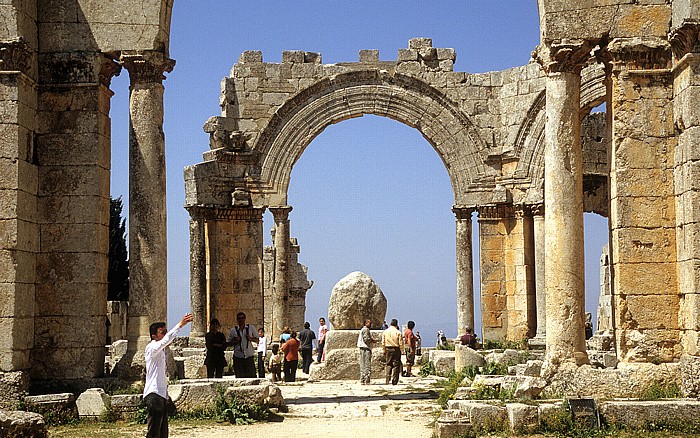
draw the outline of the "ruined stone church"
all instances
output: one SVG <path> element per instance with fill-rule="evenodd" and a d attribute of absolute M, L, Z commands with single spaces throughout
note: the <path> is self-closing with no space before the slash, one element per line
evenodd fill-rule
<path fill-rule="evenodd" d="M 393 61 L 380 61 L 376 50 L 361 50 L 357 61 L 323 65 L 321 53 L 284 51 L 281 63 L 266 63 L 260 51 L 245 51 L 221 86 L 221 112 L 204 123 L 211 140 L 202 161 L 185 168 L 186 208 L 190 215 L 191 301 L 195 316 L 191 337 L 202 337 L 209 315 L 240 309 L 275 334 L 299 313 L 300 298 L 310 286 L 296 264 L 297 248 L 289 234 L 290 212 L 286 197 L 293 165 L 316 135 L 330 124 L 367 114 L 389 117 L 420 131 L 443 161 L 452 184 L 456 225 L 458 327 L 474 326 L 474 276 L 480 279 L 484 338 L 493 339 L 545 338 L 548 364 L 587 364 L 584 325 L 583 213 L 590 210 L 608 217 L 610 229 L 610 308 L 617 357 L 624 364 L 674 364 L 681 375 L 697 374 L 700 362 L 700 4 L 697 0 L 539 0 L 541 41 L 528 64 L 503 71 L 474 74 L 454 71 L 455 50 L 435 47 L 429 38 L 411 39 Z M 133 360 L 147 343 L 149 322 L 166 319 L 166 230 L 163 104 L 165 74 L 177 67 L 169 55 L 170 17 L 174 0 L 125 1 L 121 2 L 13 0 L 0 3 L 4 25 L 0 29 L 0 212 L 0 380 L 29 383 L 91 379 L 103 374 L 107 284 L 110 159 L 110 79 L 124 69 L 130 78 L 129 223 L 131 283 L 127 335 Z M 267 209 L 275 216 L 274 248 L 263 250 L 262 215 Z M 480 239 L 480 272 L 472 270 L 472 240 Z M 683 378 L 684 394 L 698 394 L 700 381 Z M 471 236 L 473 215 L 479 222 L 479 236 Z M 605 114 L 589 114 L 604 103 Z"/>

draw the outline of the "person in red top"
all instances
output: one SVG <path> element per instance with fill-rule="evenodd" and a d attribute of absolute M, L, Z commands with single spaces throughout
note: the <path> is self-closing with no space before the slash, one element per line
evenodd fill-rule
<path fill-rule="evenodd" d="M 285 355 L 284 368 L 284 374 L 285 382 L 295 382 L 296 371 L 298 366 L 300 342 L 296 339 L 297 335 L 296 331 L 292 331 L 290 335 L 290 339 L 283 344 L 281 348 Z"/>
<path fill-rule="evenodd" d="M 408 321 L 407 325 L 407 329 L 403 333 L 405 352 L 407 361 L 406 370 L 404 376 L 411 377 L 412 375 L 412 367 L 415 363 L 416 345 L 416 338 L 413 332 L 415 325 L 414 321 Z"/>

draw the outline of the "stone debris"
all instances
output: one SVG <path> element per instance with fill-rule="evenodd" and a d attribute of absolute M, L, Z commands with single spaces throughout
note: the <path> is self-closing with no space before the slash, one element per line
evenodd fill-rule
<path fill-rule="evenodd" d="M 48 437 L 48 431 L 43 416 L 37 413 L 21 411 L 8 411 L 0 410 L 0 435 L 4 438 L 21 438 L 25 437 L 40 438 Z"/>

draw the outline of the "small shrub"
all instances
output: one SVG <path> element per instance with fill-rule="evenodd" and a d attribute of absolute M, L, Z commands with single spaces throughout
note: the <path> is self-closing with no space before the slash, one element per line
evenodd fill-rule
<path fill-rule="evenodd" d="M 178 419 L 199 420 L 214 420 L 222 422 L 227 421 L 233 424 L 251 424 L 257 421 L 264 421 L 268 419 L 269 415 L 269 410 L 267 406 L 262 406 L 252 405 L 240 402 L 234 397 L 230 398 L 225 396 L 225 387 L 219 384 L 216 389 L 217 395 L 212 408 L 200 409 L 189 411 L 179 412 L 173 417 Z"/>
<path fill-rule="evenodd" d="M 481 371 L 481 374 L 488 375 L 508 375 L 508 365 L 499 363 L 491 362 L 487 362 Z"/>
<path fill-rule="evenodd" d="M 524 350 L 529 350 L 529 345 L 526 338 L 520 341 L 509 341 L 501 340 L 503 341 L 493 340 L 483 340 L 483 349 L 488 350 L 495 349 L 499 349 L 503 350 L 507 349 Z"/>
<path fill-rule="evenodd" d="M 433 362 L 428 361 L 422 364 L 419 371 L 419 375 L 423 377 L 426 377 L 430 375 L 437 375 L 436 370 Z"/>
<path fill-rule="evenodd" d="M 669 383 L 665 384 L 654 383 L 645 390 L 639 395 L 639 399 L 645 401 L 649 401 L 672 398 L 676 398 L 680 397 L 680 389 L 677 384 L 673 383 Z"/>
<path fill-rule="evenodd" d="M 458 372 L 452 371 L 449 376 L 447 384 L 438 397 L 438 402 L 443 409 L 447 407 L 447 402 L 452 399 L 457 390 L 458 387 L 462 386 L 462 383 L 467 375 L 467 373 L 470 368 L 465 368 Z"/>
<path fill-rule="evenodd" d="M 131 423 L 136 424 L 146 424 L 148 415 L 147 411 L 145 407 L 146 406 L 140 406 L 135 412 L 133 416 L 132 415 Z"/>

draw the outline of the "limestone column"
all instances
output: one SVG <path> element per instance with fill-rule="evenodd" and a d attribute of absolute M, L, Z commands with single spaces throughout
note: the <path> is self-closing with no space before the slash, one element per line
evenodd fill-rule
<path fill-rule="evenodd" d="M 206 222 L 202 217 L 190 210 L 190 248 L 190 309 L 194 316 L 194 320 L 191 325 L 190 338 L 204 337 L 208 326 L 207 301 L 206 255 Z"/>
<path fill-rule="evenodd" d="M 546 332 L 546 304 L 545 281 L 545 246 L 544 211 L 544 204 L 537 204 L 530 207 L 533 217 L 535 253 L 534 251 L 535 265 L 535 288 L 537 317 L 536 338 L 544 339 Z"/>
<path fill-rule="evenodd" d="M 476 209 L 473 207 L 462 207 L 454 206 L 452 210 L 456 217 L 456 258 L 457 280 L 457 309 L 458 333 L 463 333 L 466 327 L 470 327 L 473 330 L 477 329 L 474 325 L 474 301 L 473 278 L 472 239 L 472 222 L 471 218 L 472 214 Z"/>
<path fill-rule="evenodd" d="M 163 129 L 163 118 L 164 72 L 172 71 L 175 61 L 158 52 L 122 53 L 121 62 L 129 72 L 131 85 L 130 90 L 129 188 L 130 298 L 128 330 L 129 334 L 129 349 L 141 351 L 150 340 L 148 328 L 152 322 L 167 321 L 167 281 L 165 139 Z"/>
<path fill-rule="evenodd" d="M 540 47 L 540 60 L 547 75 L 546 87 L 545 164 L 544 198 L 547 204 L 544 221 L 545 245 L 546 332 L 547 362 L 554 364 L 569 360 L 579 364 L 587 363 L 584 328 L 585 314 L 582 166 L 582 148 L 580 134 L 580 71 L 590 52 L 589 44 L 553 43 L 546 48 Z"/>
<path fill-rule="evenodd" d="M 273 331 L 272 336 L 275 340 L 282 331 L 283 327 L 289 323 L 288 319 L 289 281 L 290 239 L 290 225 L 288 217 L 292 210 L 291 206 L 269 207 L 273 215 L 275 224 L 275 234 L 274 238 L 275 256 L 275 278 L 272 305 L 273 307 Z"/>

